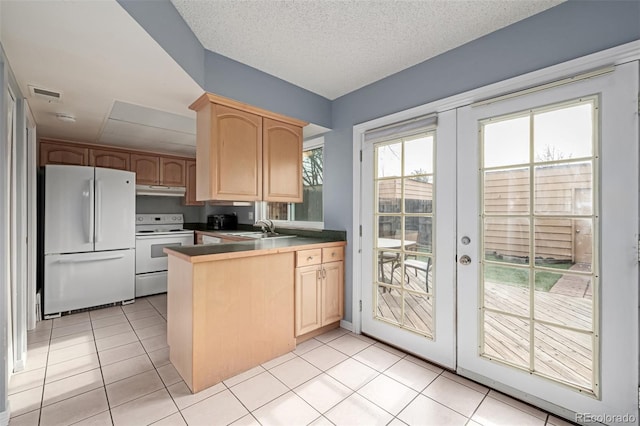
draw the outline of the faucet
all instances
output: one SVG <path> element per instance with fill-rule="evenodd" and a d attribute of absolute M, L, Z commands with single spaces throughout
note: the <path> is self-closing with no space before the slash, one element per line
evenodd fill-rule
<path fill-rule="evenodd" d="M 267 219 L 261 219 L 257 221 L 256 220 L 255 224 L 260 226 L 263 233 L 271 233 L 271 234 L 275 233 L 275 226 L 273 222 L 271 220 Z"/>

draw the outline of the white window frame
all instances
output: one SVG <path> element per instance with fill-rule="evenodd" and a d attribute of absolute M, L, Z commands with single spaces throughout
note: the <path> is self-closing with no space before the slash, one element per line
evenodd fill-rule
<path fill-rule="evenodd" d="M 284 220 L 272 220 L 276 227 L 303 229 L 310 229 L 319 230 L 324 229 L 324 192 L 323 195 L 323 200 L 322 213 L 323 221 L 306 221 Z M 303 152 L 314 149 L 321 148 L 323 149 L 323 183 L 324 181 L 324 163 L 325 159 L 324 152 L 324 137 L 321 136 L 316 138 L 310 139 L 303 142 Z M 267 201 L 255 202 L 254 213 L 257 220 L 263 219 L 267 218 Z"/>

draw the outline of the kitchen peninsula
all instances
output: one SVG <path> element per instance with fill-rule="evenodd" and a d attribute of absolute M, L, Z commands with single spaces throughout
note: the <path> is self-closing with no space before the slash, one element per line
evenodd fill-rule
<path fill-rule="evenodd" d="M 328 238 L 295 237 L 278 239 L 262 239 L 232 243 L 164 248 L 169 260 L 168 283 L 168 340 L 171 361 L 193 393 L 197 392 L 295 349 L 296 343 L 338 325 L 343 313 L 344 241 Z"/>

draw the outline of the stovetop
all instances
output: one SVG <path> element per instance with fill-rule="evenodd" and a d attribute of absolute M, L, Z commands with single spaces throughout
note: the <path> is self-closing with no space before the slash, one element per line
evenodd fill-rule
<path fill-rule="evenodd" d="M 193 230 L 185 230 L 183 227 L 184 219 L 182 214 L 138 214 L 136 217 L 136 236 L 146 235 L 148 236 L 153 235 L 188 234 L 193 234 Z"/>

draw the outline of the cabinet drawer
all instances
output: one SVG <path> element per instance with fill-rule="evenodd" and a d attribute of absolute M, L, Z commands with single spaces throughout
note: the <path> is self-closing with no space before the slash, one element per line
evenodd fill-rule
<path fill-rule="evenodd" d="M 299 267 L 304 266 L 321 264 L 322 258 L 322 249 L 312 249 L 310 250 L 304 250 L 296 252 L 296 266 Z"/>
<path fill-rule="evenodd" d="M 326 263 L 327 262 L 338 261 L 344 259 L 344 252 L 343 247 L 331 247 L 327 248 L 322 248 L 322 262 Z"/>

